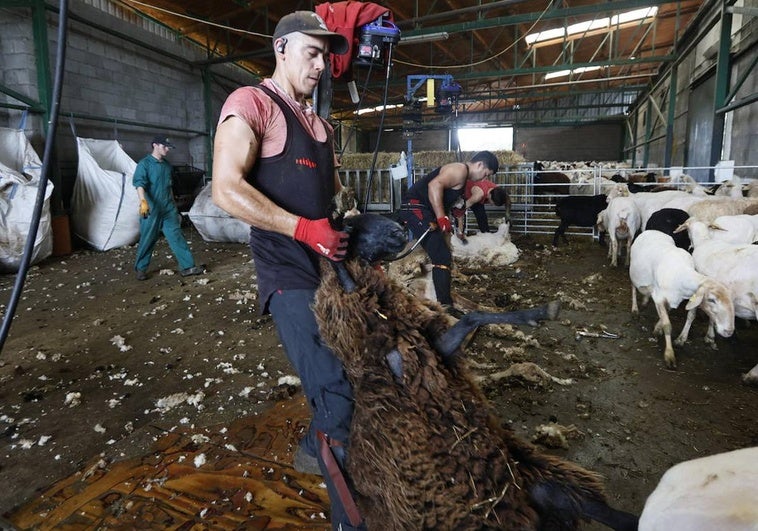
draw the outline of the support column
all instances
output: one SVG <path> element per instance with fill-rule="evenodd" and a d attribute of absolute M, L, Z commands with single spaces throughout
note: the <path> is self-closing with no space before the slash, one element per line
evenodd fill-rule
<path fill-rule="evenodd" d="M 668 168 L 672 166 L 673 150 L 674 122 L 676 114 L 676 107 L 678 84 L 678 64 L 674 63 L 671 69 L 670 74 L 669 95 L 665 145 L 664 160 L 664 166 L 666 169 L 666 175 L 669 174 Z"/>
<path fill-rule="evenodd" d="M 213 143 L 215 136 L 215 123 L 213 119 L 212 94 L 212 82 L 213 75 L 209 66 L 205 65 L 202 70 L 203 92 L 205 120 L 206 131 L 208 131 L 206 138 L 206 165 L 207 169 L 206 174 L 212 178 L 213 156 Z"/>
<path fill-rule="evenodd" d="M 723 142 L 725 114 L 717 111 L 725 105 L 729 86 L 731 67 L 730 49 L 731 43 L 732 14 L 727 8 L 727 0 L 721 0 L 721 20 L 719 45 L 717 61 L 713 108 L 714 114 L 711 141 L 711 148 L 710 165 L 714 167 L 721 157 Z M 710 178 L 714 178 L 713 173 Z"/>

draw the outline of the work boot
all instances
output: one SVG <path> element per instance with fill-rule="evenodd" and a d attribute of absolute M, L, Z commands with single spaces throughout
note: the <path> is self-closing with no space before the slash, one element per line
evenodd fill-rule
<path fill-rule="evenodd" d="M 439 303 L 445 305 L 452 305 L 451 287 L 452 279 L 450 270 L 447 268 L 434 266 L 432 270 L 432 278 L 436 296 Z"/>
<path fill-rule="evenodd" d="M 293 465 L 296 471 L 313 475 L 322 476 L 322 473 L 317 459 L 309 454 L 300 446 L 298 446 L 294 454 Z"/>
<path fill-rule="evenodd" d="M 145 270 L 137 270 L 136 273 L 136 279 L 139 281 L 143 281 L 148 279 L 148 276 Z"/>
<path fill-rule="evenodd" d="M 205 274 L 206 270 L 204 265 L 197 266 L 197 265 L 192 267 L 181 270 L 180 273 L 182 277 Z"/>

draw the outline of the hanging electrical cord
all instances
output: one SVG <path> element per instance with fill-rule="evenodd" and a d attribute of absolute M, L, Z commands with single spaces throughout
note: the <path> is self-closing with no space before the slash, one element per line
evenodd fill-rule
<path fill-rule="evenodd" d="M 521 40 L 525 40 L 526 36 L 533 30 L 542 19 L 552 5 L 552 3 L 548 2 L 545 8 L 527 31 L 523 34 L 524 36 L 517 39 L 501 51 L 482 60 L 465 64 L 437 66 L 420 64 L 398 60 L 396 62 L 407 66 L 435 70 L 443 70 L 466 69 L 486 63 L 495 59 L 503 55 L 517 45 Z"/>
<path fill-rule="evenodd" d="M 58 45 L 56 55 L 56 68 L 54 80 L 50 112 L 49 125 L 45 142 L 42 167 L 35 204 L 24 250 L 14 284 L 14 288 L 7 306 L 0 332 L 0 352 L 2 352 L 24 285 L 33 252 L 44 202 L 50 168 L 53 158 L 53 152 L 56 134 L 65 60 L 68 13 L 68 0 L 61 0 L 59 8 L 58 29 Z"/>
<path fill-rule="evenodd" d="M 371 73 L 373 69 L 373 62 L 370 62 L 368 69 L 367 76 L 362 88 L 362 92 L 356 105 L 356 111 L 360 110 L 363 101 L 367 92 L 369 82 Z M 357 128 L 357 124 L 353 124 L 350 128 L 347 138 L 342 142 L 343 147 L 339 155 L 339 161 L 341 162 L 345 147 L 347 146 Z M 357 115 L 356 123 L 361 115 Z"/>
<path fill-rule="evenodd" d="M 363 212 L 367 211 L 372 182 L 379 150 L 380 140 L 387 109 L 386 110 L 387 103 L 389 82 L 390 76 L 390 71 L 393 59 L 393 50 L 394 46 L 390 42 L 388 52 L 387 67 L 385 79 L 385 84 L 384 88 L 382 110 L 377 136 L 376 142 L 369 174 L 367 181 L 365 199 Z"/>

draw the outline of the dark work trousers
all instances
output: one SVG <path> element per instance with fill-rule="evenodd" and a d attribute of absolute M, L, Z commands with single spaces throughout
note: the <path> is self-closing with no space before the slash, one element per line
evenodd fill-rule
<path fill-rule="evenodd" d="M 429 257 L 433 266 L 432 276 L 436 297 L 439 303 L 448 305 L 453 303 L 451 293 L 451 277 L 452 253 L 445 237 L 441 231 L 433 230 L 421 241 L 421 245 Z M 418 240 L 429 227 L 429 223 L 433 220 L 427 216 L 420 217 L 416 213 L 420 210 L 406 210 L 400 212 L 398 216 L 406 225 L 411 232 L 414 239 Z"/>
<path fill-rule="evenodd" d="M 341 442 L 343 446 L 332 448 L 349 485 L 344 466 L 346 456 L 344 450 L 347 446 L 354 405 L 351 385 L 348 381 L 341 362 L 327 346 L 322 342 L 311 306 L 314 301 L 315 289 L 276 291 L 270 298 L 269 308 L 287 356 L 299 377 L 312 414 L 309 430 L 301 444 L 306 453 L 317 457 L 329 494 L 331 505 L 331 520 L 333 529 L 351 530 L 355 528 L 350 525 L 349 520 L 320 454 L 316 432 L 321 431 L 331 438 Z"/>

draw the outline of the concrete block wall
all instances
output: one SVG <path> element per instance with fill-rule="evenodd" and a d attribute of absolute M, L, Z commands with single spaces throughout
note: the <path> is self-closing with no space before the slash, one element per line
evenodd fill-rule
<path fill-rule="evenodd" d="M 31 10 L 26 8 L 8 9 L 0 9 L 0 55 L 2 62 L 0 69 L 0 83 L 33 101 L 38 101 L 36 72 L 33 67 L 35 62 L 33 34 L 31 30 Z M 14 128 L 19 126 L 22 112 L 0 109 L 0 126 Z M 19 101 L 0 92 L 0 102 L 15 105 L 23 105 Z"/>
<path fill-rule="evenodd" d="M 61 196 L 62 208 L 67 209 L 77 170 L 77 155 L 72 123 L 77 136 L 104 139 L 117 139 L 134 160 L 139 160 L 149 151 L 151 138 L 156 134 L 166 134 L 178 147 L 170 153 L 169 160 L 176 165 L 190 165 L 205 171 L 209 176 L 207 124 L 214 126 L 222 104 L 229 91 L 241 85 L 255 83 L 254 76 L 229 65 L 214 65 L 213 71 L 224 75 L 224 88 L 213 85 L 211 116 L 206 117 L 202 70 L 191 63 L 205 59 L 204 50 L 193 44 L 175 37 L 165 29 L 125 12 L 113 14 L 113 3 L 109 4 L 107 12 L 96 7 L 97 0 L 75 0 L 70 3 L 71 17 L 68 24 L 66 58 L 56 145 L 59 173 L 53 179 Z M 0 26 L 0 52 L 3 64 L 0 73 L 2 84 L 34 101 L 39 101 L 31 10 L 26 8 L 1 9 Z M 43 151 L 45 125 L 38 114 L 27 119 L 27 134 L 41 155 Z M 48 42 L 52 77 L 57 46 L 57 13 L 47 13 Z M 15 127 L 20 123 L 22 111 L 0 107 L 0 125 Z M 0 94 L 0 102 L 18 105 L 22 103 Z M 83 115 L 96 119 L 77 117 Z"/>
<path fill-rule="evenodd" d="M 619 160 L 621 154 L 623 123 L 601 124 L 552 127 L 517 127 L 514 133 L 514 144 L 522 147 L 529 161 L 542 160 L 584 161 L 607 161 Z"/>

